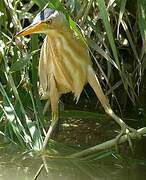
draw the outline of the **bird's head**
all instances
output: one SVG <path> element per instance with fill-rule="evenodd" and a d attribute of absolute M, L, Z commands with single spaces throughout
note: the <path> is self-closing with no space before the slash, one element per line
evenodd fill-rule
<path fill-rule="evenodd" d="M 63 13 L 53 9 L 47 8 L 46 8 L 37 14 L 33 21 L 29 26 L 25 28 L 16 35 L 19 36 L 23 36 L 35 33 L 41 33 L 50 34 L 48 33 L 52 30 L 59 30 L 63 29 L 68 28 L 68 24 L 66 19 Z"/>

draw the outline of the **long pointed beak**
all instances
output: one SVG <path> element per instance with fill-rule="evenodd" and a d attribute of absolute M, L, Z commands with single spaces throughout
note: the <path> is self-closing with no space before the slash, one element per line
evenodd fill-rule
<path fill-rule="evenodd" d="M 25 28 L 21 31 L 16 34 L 16 36 L 23 36 L 30 35 L 31 34 L 40 32 L 42 28 L 42 23 L 40 22 L 36 24 L 31 24 L 27 27 Z"/>

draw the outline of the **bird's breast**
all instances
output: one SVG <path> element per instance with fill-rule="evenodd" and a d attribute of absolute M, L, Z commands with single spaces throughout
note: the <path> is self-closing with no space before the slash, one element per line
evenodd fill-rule
<path fill-rule="evenodd" d="M 74 38 L 71 34 L 67 34 L 62 33 L 58 34 L 54 34 L 51 36 L 47 36 L 42 47 L 41 52 L 39 69 L 40 83 L 44 88 L 44 90 L 49 90 L 49 86 L 51 86 L 50 77 L 54 76 L 56 83 L 57 88 L 59 93 L 61 94 L 72 91 L 75 95 L 78 98 L 87 80 L 87 69 L 88 67 L 91 63 L 89 55 L 86 46 L 78 40 Z"/>

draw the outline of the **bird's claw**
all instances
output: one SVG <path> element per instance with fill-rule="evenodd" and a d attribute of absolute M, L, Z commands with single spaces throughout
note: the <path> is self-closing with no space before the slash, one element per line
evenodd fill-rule
<path fill-rule="evenodd" d="M 136 137 L 140 139 L 141 137 L 138 133 L 136 129 L 130 127 L 125 124 L 122 126 L 121 125 L 121 130 L 120 135 L 119 133 L 116 138 L 116 142 L 115 147 L 117 152 L 118 150 L 118 145 L 120 138 L 124 135 L 125 135 L 128 141 L 131 151 L 133 152 L 133 147 L 131 139 L 132 139 L 131 134 L 131 133 L 135 134 Z"/>

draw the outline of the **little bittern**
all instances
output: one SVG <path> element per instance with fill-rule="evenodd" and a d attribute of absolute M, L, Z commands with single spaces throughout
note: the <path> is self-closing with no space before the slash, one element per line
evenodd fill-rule
<path fill-rule="evenodd" d="M 119 138 L 122 134 L 133 130 L 136 134 L 136 130 L 129 127 L 124 123 L 122 119 L 117 116 L 113 111 L 106 96 L 104 94 L 101 87 L 97 77 L 93 69 L 87 46 L 86 46 L 84 42 L 75 36 L 73 32 L 70 28 L 68 22 L 65 17 L 63 13 L 53 9 L 45 8 L 39 13 L 37 15 L 30 26 L 27 27 L 16 35 L 23 36 L 34 33 L 42 33 L 46 34 L 44 42 L 41 49 L 39 67 L 39 76 L 40 86 L 42 90 L 44 97 L 50 99 L 52 112 L 52 121 L 43 143 L 43 148 L 44 150 L 58 120 L 58 102 L 61 95 L 71 91 L 74 95 L 77 102 L 83 89 L 85 84 L 89 83 L 91 87 L 92 87 L 106 112 L 109 115 L 121 126 L 121 133 L 117 137 Z"/>

